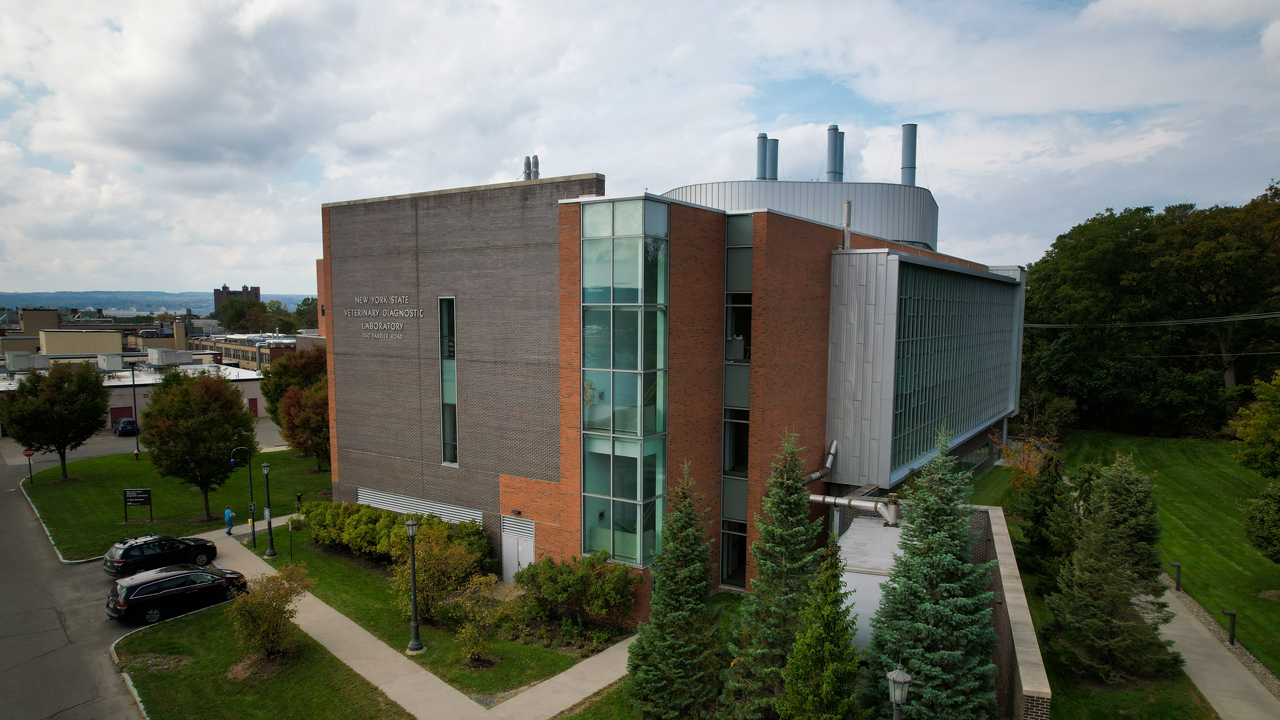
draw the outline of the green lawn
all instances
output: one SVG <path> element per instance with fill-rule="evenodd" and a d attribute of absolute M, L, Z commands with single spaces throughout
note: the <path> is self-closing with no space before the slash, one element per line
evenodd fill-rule
<path fill-rule="evenodd" d="M 408 720 L 413 717 L 300 630 L 294 630 L 294 654 L 270 676 L 234 680 L 227 678 L 227 670 L 244 656 L 238 646 L 224 606 L 219 606 L 152 627 L 127 637 L 117 646 L 122 662 L 121 670 L 127 670 L 152 720 L 197 720 L 204 718 L 270 719 L 291 718 L 311 720 Z M 174 669 L 148 669 L 144 655 L 191 657 L 190 663 Z"/>
<path fill-rule="evenodd" d="M 577 713 L 563 716 L 562 720 L 639 720 L 640 714 L 630 703 L 627 697 L 626 679 L 614 686 Z"/>
<path fill-rule="evenodd" d="M 69 462 L 67 473 L 78 481 L 59 482 L 60 470 L 54 467 L 40 472 L 25 487 L 60 552 L 68 560 L 100 556 L 122 538 L 154 533 L 181 536 L 198 534 L 223 525 L 222 512 L 226 505 L 231 504 L 238 524 L 248 521 L 248 468 L 239 468 L 224 487 L 210 493 L 210 508 L 216 519 L 210 522 L 188 522 L 204 515 L 203 494 L 172 478 L 160 478 L 143 452 L 137 462 L 130 453 Z M 277 516 L 294 512 L 295 493 L 302 492 L 304 501 L 328 499 L 319 494 L 331 488 L 330 473 L 309 474 L 314 467 L 314 459 L 292 459 L 292 450 L 260 454 L 253 458 L 254 489 L 259 521 L 266 503 L 260 463 L 271 462 L 271 488 Z M 129 507 L 130 524 L 124 524 L 123 488 L 151 488 L 155 522 L 132 522 L 148 518 L 146 507 Z"/>
<path fill-rule="evenodd" d="M 387 576 L 376 569 L 359 564 L 339 555 L 328 553 L 312 546 L 308 532 L 298 530 L 293 537 L 295 562 L 306 563 L 309 574 L 317 580 L 313 594 L 397 650 L 403 650 L 409 643 L 409 623 L 401 615 Z M 498 663 L 490 669 L 471 669 L 460 666 L 461 655 L 453 641 L 453 634 L 447 630 L 420 626 L 420 637 L 427 651 L 412 658 L 438 677 L 470 695 L 490 695 L 517 688 L 555 675 L 577 663 L 574 658 L 551 649 L 502 641 L 493 641 L 491 655 L 498 658 Z M 277 557 L 267 561 L 278 567 L 288 562 L 289 539 L 285 531 L 276 534 Z"/>
<path fill-rule="evenodd" d="M 1258 495 L 1268 482 L 1258 474 L 1240 467 L 1231 457 L 1231 444 L 1223 441 L 1150 438 L 1100 432 L 1074 431 L 1067 442 L 1064 456 L 1068 469 L 1087 462 L 1110 464 L 1118 452 L 1132 455 L 1141 472 L 1157 473 L 1157 502 L 1164 535 L 1159 547 L 1166 569 L 1171 562 L 1182 563 L 1183 587 L 1225 627 L 1223 610 L 1237 611 L 1237 639 L 1274 673 L 1280 674 L 1280 602 L 1259 596 L 1264 591 L 1280 590 L 1280 566 L 1267 560 L 1247 542 L 1242 529 L 1244 500 Z"/>

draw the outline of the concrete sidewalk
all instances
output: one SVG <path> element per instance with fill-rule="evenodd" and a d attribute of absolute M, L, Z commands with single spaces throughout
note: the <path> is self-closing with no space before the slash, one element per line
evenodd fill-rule
<path fill-rule="evenodd" d="M 1174 641 L 1173 649 L 1181 653 L 1185 661 L 1185 672 L 1223 720 L 1275 720 L 1280 717 L 1280 701 L 1203 626 L 1181 601 L 1170 592 L 1163 598 L 1176 615 L 1170 623 L 1161 628 L 1161 634 L 1165 639 Z"/>
<path fill-rule="evenodd" d="M 461 720 L 496 718 L 503 720 L 546 720 L 570 708 L 626 674 L 627 649 L 634 638 L 630 638 L 488 710 L 365 630 L 353 621 L 308 593 L 299 601 L 296 623 L 337 657 L 417 718 Z M 200 535 L 215 542 L 218 548 L 218 563 L 252 578 L 275 571 L 272 567 L 240 543 L 248 529 L 240 524 L 229 538 L 222 529 Z"/>

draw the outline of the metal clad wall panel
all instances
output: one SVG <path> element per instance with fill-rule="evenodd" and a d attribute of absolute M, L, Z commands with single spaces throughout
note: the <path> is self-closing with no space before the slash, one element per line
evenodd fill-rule
<path fill-rule="evenodd" d="M 418 498 L 378 491 L 362 487 L 357 487 L 357 503 L 401 513 L 413 513 L 421 515 L 434 515 L 450 523 L 474 522 L 482 523 L 484 514 L 479 510 L 423 500 Z M 532 533 L 528 536 L 532 539 Z"/>
<path fill-rule="evenodd" d="M 730 181 L 686 186 L 665 193 L 666 197 L 733 212 L 770 209 L 837 226 L 843 224 L 843 205 L 845 200 L 853 200 L 852 230 L 857 233 L 889 240 L 923 243 L 936 250 L 937 243 L 938 207 L 929 190 L 921 187 L 892 184 L 767 181 Z"/>
<path fill-rule="evenodd" d="M 503 515 L 501 519 L 501 530 L 504 535 L 512 535 L 530 540 L 535 540 L 535 526 L 533 521 L 531 520 Z"/>

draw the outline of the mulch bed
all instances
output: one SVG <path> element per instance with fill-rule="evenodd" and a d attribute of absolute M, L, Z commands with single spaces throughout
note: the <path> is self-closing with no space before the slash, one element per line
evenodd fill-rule
<path fill-rule="evenodd" d="M 252 655 L 234 663 L 227 671 L 225 677 L 230 680 L 241 681 L 252 678 L 266 678 L 274 675 L 278 668 L 278 662 L 259 655 Z"/>

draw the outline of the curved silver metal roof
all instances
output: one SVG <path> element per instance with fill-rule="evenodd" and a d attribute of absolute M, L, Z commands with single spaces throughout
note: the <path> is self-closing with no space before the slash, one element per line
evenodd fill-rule
<path fill-rule="evenodd" d="M 937 250 L 938 206 L 929 190 L 916 186 L 881 183 L 762 181 L 747 180 L 697 184 L 680 187 L 664 193 L 664 197 L 731 212 L 770 209 L 838 227 L 843 226 L 843 207 L 846 199 L 852 202 L 852 232 L 891 241 L 920 243 Z"/>

